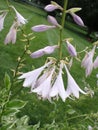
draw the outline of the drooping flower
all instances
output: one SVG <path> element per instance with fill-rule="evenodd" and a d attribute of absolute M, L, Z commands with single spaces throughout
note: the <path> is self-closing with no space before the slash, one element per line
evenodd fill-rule
<path fill-rule="evenodd" d="M 25 79 L 23 85 L 25 87 L 30 87 L 30 85 L 32 90 L 35 86 L 37 80 L 39 76 L 45 68 L 46 67 L 50 64 L 52 64 L 50 62 L 41 67 L 29 72 L 23 74 L 23 75 L 18 78 L 21 79 Z"/>
<path fill-rule="evenodd" d="M 60 66 L 60 69 L 55 81 L 50 91 L 50 92 L 49 96 L 52 97 L 56 97 L 60 96 L 63 101 L 65 101 L 67 97 L 67 94 L 65 90 L 62 76 L 62 69 Z"/>
<path fill-rule="evenodd" d="M 78 23 L 79 26 L 83 26 L 84 27 L 85 26 L 83 21 L 79 16 L 74 13 L 71 13 L 70 11 L 70 13 L 73 18 L 73 19 L 77 25 Z"/>
<path fill-rule="evenodd" d="M 91 51 L 86 54 L 82 61 L 81 66 L 82 67 L 86 69 L 86 77 L 90 75 L 93 69 L 93 59 L 96 46 L 96 44 Z"/>
<path fill-rule="evenodd" d="M 38 86 L 34 89 L 31 91 L 36 93 L 44 99 L 49 99 L 50 100 L 51 99 L 49 95 L 51 88 L 52 84 L 51 83 L 53 74 L 55 70 L 55 67 L 53 68 L 48 72 L 49 74 L 49 76 Z"/>
<path fill-rule="evenodd" d="M 93 65 L 95 69 L 98 68 L 98 56 L 97 56 L 94 62 L 94 65 Z"/>
<path fill-rule="evenodd" d="M 15 11 L 17 20 L 20 24 L 21 25 L 22 24 L 26 24 L 27 22 L 27 20 L 16 10 L 14 6 L 11 6 L 11 8 Z"/>
<path fill-rule="evenodd" d="M 57 27 L 53 25 L 53 26 L 46 25 L 42 24 L 43 25 L 37 25 L 32 27 L 31 29 L 36 32 L 41 32 L 51 29 L 55 28 Z"/>
<path fill-rule="evenodd" d="M 14 22 L 11 27 L 5 39 L 4 43 L 7 44 L 11 42 L 14 44 L 16 41 L 16 37 L 17 33 L 18 23 L 16 22 Z"/>
<path fill-rule="evenodd" d="M 67 49 L 71 56 L 73 57 L 77 56 L 77 53 L 75 47 L 68 41 L 66 41 L 67 45 Z"/>
<path fill-rule="evenodd" d="M 67 83 L 68 81 L 67 86 L 66 92 L 68 97 L 69 97 L 72 93 L 74 97 L 75 96 L 77 98 L 79 98 L 79 92 L 83 93 L 81 94 L 86 94 L 83 90 L 82 91 L 78 85 L 69 72 L 66 66 L 67 65 L 64 65 L 67 75 L 68 79 Z"/>
<path fill-rule="evenodd" d="M 44 48 L 34 52 L 30 55 L 32 58 L 38 58 L 46 54 L 50 54 L 53 53 L 56 48 L 58 48 L 58 46 L 56 45 L 52 46 L 48 46 Z"/>
<path fill-rule="evenodd" d="M 50 23 L 55 26 L 60 27 L 61 27 L 58 23 L 56 19 L 52 16 L 48 15 L 47 19 L 49 23 Z"/>
<path fill-rule="evenodd" d="M 0 30 L 1 32 L 4 26 L 4 20 L 7 14 L 7 12 L 6 11 L 2 12 L 2 14 L 0 16 Z"/>

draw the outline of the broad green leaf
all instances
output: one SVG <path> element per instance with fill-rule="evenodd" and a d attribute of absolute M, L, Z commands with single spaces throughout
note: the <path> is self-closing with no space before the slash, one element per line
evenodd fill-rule
<path fill-rule="evenodd" d="M 13 109 L 19 109 L 23 108 L 26 104 L 27 102 L 20 100 L 17 99 L 10 101 L 7 105 L 8 108 Z"/>

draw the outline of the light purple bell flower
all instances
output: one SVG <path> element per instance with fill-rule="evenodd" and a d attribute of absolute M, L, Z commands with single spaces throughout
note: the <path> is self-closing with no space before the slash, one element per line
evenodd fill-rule
<path fill-rule="evenodd" d="M 4 43 L 7 44 L 11 42 L 14 44 L 15 44 L 16 40 L 17 33 L 18 23 L 16 22 L 14 22 L 11 27 L 5 39 Z"/>
<path fill-rule="evenodd" d="M 63 81 L 62 72 L 62 67 L 60 67 L 59 72 L 53 85 L 50 91 L 50 92 L 49 96 L 52 97 L 56 97 L 58 100 L 58 97 L 59 95 L 64 103 L 67 97 L 67 94 L 65 90 Z"/>
<path fill-rule="evenodd" d="M 7 14 L 7 12 L 6 11 L 2 12 L 2 14 L 0 16 L 0 30 L 1 32 L 4 26 L 4 21 Z"/>
<path fill-rule="evenodd" d="M 93 65 L 95 69 L 98 68 L 98 55 L 95 60 Z"/>
<path fill-rule="evenodd" d="M 31 29 L 36 32 L 41 32 L 51 29 L 55 28 L 57 27 L 53 25 L 53 26 L 46 25 L 42 24 L 43 25 L 37 25 L 32 27 Z"/>
<path fill-rule="evenodd" d="M 27 22 L 27 20 L 16 10 L 14 6 L 11 6 L 11 8 L 15 11 L 17 20 L 18 21 L 20 25 L 28 23 Z"/>
<path fill-rule="evenodd" d="M 67 75 L 68 79 L 67 83 L 67 87 L 66 91 L 68 98 L 71 94 L 77 98 L 79 98 L 79 92 L 81 92 L 83 94 L 87 94 L 81 89 L 80 88 L 76 82 L 71 75 L 69 71 L 70 70 L 68 70 L 66 65 L 64 65 Z"/>
<path fill-rule="evenodd" d="M 40 49 L 37 51 L 33 52 L 30 56 L 33 58 L 38 58 L 46 54 L 50 54 L 53 53 L 56 48 L 58 48 L 58 46 L 56 45 L 52 46 L 48 46 L 42 49 Z"/>
<path fill-rule="evenodd" d="M 90 75 L 93 69 L 93 59 L 96 46 L 96 44 L 91 51 L 87 53 L 86 54 L 82 61 L 81 66 L 81 67 L 85 68 L 86 72 L 85 70 L 86 76 L 86 77 Z"/>

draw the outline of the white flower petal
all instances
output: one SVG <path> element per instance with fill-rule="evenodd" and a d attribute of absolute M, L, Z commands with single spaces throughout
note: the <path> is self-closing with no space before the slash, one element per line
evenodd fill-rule
<path fill-rule="evenodd" d="M 67 73 L 68 79 L 67 90 L 66 90 L 68 95 L 70 96 L 70 94 L 72 94 L 77 98 L 79 98 L 79 91 L 83 94 L 87 94 L 82 90 L 81 90 L 71 75 L 68 70 L 65 64 L 65 69 Z"/>

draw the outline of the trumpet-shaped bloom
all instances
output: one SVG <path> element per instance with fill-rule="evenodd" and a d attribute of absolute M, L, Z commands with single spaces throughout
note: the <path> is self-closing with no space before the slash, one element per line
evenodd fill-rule
<path fill-rule="evenodd" d="M 0 16 L 0 30 L 1 32 L 4 26 L 4 20 L 7 14 L 7 12 L 3 12 Z"/>
<path fill-rule="evenodd" d="M 37 58 L 42 56 L 46 54 L 50 54 L 53 53 L 56 48 L 58 48 L 58 46 L 56 45 L 52 46 L 48 46 L 44 48 L 39 50 L 32 53 L 31 56 L 33 58 Z"/>
<path fill-rule="evenodd" d="M 51 4 L 50 4 L 46 6 L 45 7 L 44 9 L 49 12 L 55 11 L 53 10 L 60 8 L 58 6 Z"/>
<path fill-rule="evenodd" d="M 16 10 L 14 6 L 11 6 L 14 11 L 15 11 L 17 20 L 20 24 L 21 25 L 22 24 L 26 24 L 27 22 L 27 20 Z"/>
<path fill-rule="evenodd" d="M 77 56 L 77 53 L 75 47 L 70 43 L 68 42 L 70 41 L 66 41 L 67 45 L 67 49 L 71 56 L 73 57 Z"/>
<path fill-rule="evenodd" d="M 57 21 L 53 16 L 48 15 L 47 19 L 49 23 L 50 23 L 55 26 L 60 27 L 60 26 Z"/>
<path fill-rule="evenodd" d="M 52 75 L 53 75 L 55 68 L 52 69 L 52 71 L 51 69 L 49 73 L 51 74 L 43 81 L 45 82 L 41 82 L 43 83 L 38 86 L 33 90 L 31 91 L 37 93 L 39 95 L 44 99 L 50 99 L 49 95 L 51 88 Z"/>
<path fill-rule="evenodd" d="M 24 79 L 25 78 L 23 85 L 25 87 L 30 87 L 31 85 L 32 89 L 33 89 L 40 74 L 41 74 L 45 67 L 46 67 L 51 63 L 48 63 L 43 66 L 39 68 L 29 72 L 25 73 L 21 76 L 20 75 L 19 79 Z"/>
<path fill-rule="evenodd" d="M 98 56 L 97 56 L 94 62 L 94 65 L 93 65 L 95 69 L 98 68 Z"/>
<path fill-rule="evenodd" d="M 68 80 L 66 92 L 68 97 L 72 94 L 74 95 L 72 96 L 76 96 L 74 97 L 79 98 L 79 92 L 84 93 L 82 94 L 87 94 L 82 90 L 81 90 L 71 75 L 68 70 L 65 64 L 65 69 L 67 74 Z"/>
<path fill-rule="evenodd" d="M 55 28 L 57 27 L 53 25 L 53 26 L 46 25 L 42 24 L 43 25 L 37 25 L 32 27 L 31 29 L 36 32 L 41 32 L 51 29 Z"/>
<path fill-rule="evenodd" d="M 79 16 L 74 13 L 70 13 L 73 18 L 73 19 L 77 25 L 78 24 L 80 26 L 85 26 L 83 21 Z"/>
<path fill-rule="evenodd" d="M 96 46 L 94 46 L 92 50 L 86 54 L 82 61 L 81 66 L 82 68 L 83 66 L 86 70 L 86 77 L 90 75 L 92 71 L 93 67 L 93 58 Z"/>
<path fill-rule="evenodd" d="M 18 24 L 17 22 L 14 22 L 9 31 L 5 39 L 4 43 L 7 44 L 11 42 L 14 44 L 16 41 L 17 30 Z"/>
<path fill-rule="evenodd" d="M 58 74 L 53 86 L 52 86 L 49 96 L 52 97 L 56 97 L 60 96 L 63 101 L 65 101 L 66 97 L 67 99 L 67 94 L 65 90 L 62 76 L 62 70 L 60 67 L 59 73 L 60 74 Z"/>

